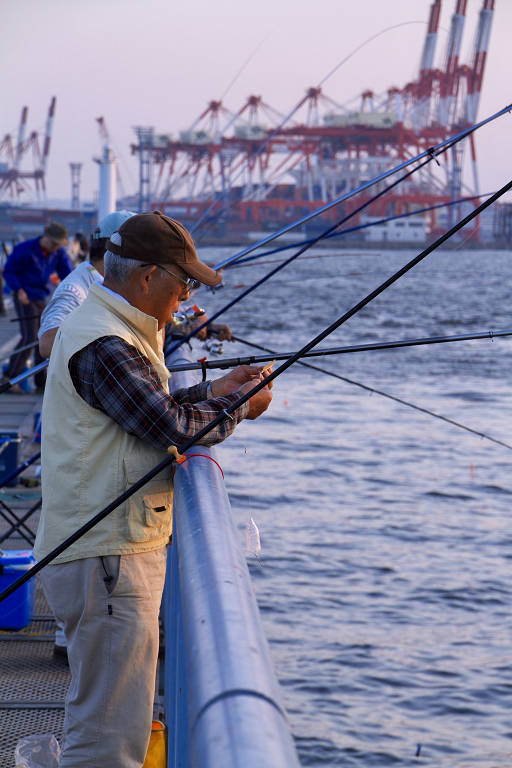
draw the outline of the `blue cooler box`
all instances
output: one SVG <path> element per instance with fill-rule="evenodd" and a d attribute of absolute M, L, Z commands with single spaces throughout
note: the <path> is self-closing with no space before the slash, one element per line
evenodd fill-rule
<path fill-rule="evenodd" d="M 0 629 L 19 630 L 29 625 L 33 611 L 34 599 L 34 580 L 32 579 L 23 585 L 7 599 L 0 603 Z M 36 562 L 31 550 L 8 550 L 0 552 L 0 591 L 4 590 L 27 571 Z"/>

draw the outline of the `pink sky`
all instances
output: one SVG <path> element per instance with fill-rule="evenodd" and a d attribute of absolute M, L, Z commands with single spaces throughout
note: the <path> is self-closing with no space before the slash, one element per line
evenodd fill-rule
<path fill-rule="evenodd" d="M 134 191 L 137 185 L 137 164 L 129 151 L 134 125 L 154 125 L 158 132 L 175 133 L 189 126 L 211 98 L 219 98 L 251 52 L 258 50 L 223 101 L 235 112 L 253 92 L 284 113 L 291 109 L 308 86 L 315 85 L 344 57 L 367 38 L 389 26 L 403 22 L 427 20 L 431 0 L 262 0 L 255 2 L 228 0 L 196 0 L 188 4 L 171 0 L 1 0 L 0 23 L 3 30 L 0 58 L 4 74 L 0 134 L 16 132 L 22 106 L 29 105 L 29 129 L 42 130 L 51 96 L 57 95 L 57 110 L 47 178 L 48 196 L 70 201 L 69 161 L 83 162 L 81 199 L 90 199 L 97 188 L 97 166 L 91 159 L 101 151 L 95 116 L 104 116 L 120 160 L 121 173 L 126 191 Z M 323 87 L 324 92 L 342 104 L 369 87 L 378 93 L 393 85 L 399 86 L 416 76 L 426 28 L 422 23 L 393 29 L 358 52 Z M 512 25 L 512 0 L 497 0 L 479 115 L 480 119 L 512 102 L 510 36 Z M 506 117 L 477 134 L 482 191 L 493 190 L 509 180 L 512 150 L 512 116 Z M 461 59 L 469 61 L 481 0 L 469 0 Z M 455 0 L 444 0 L 436 61 L 441 64 Z"/>

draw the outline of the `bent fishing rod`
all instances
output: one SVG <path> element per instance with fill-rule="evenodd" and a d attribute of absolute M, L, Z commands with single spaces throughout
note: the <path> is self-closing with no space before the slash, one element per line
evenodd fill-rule
<path fill-rule="evenodd" d="M 419 164 L 381 190 L 371 198 L 361 204 L 325 230 L 310 242 L 305 245 L 276 267 L 266 274 L 221 308 L 205 321 L 165 349 L 166 355 L 169 355 L 209 325 L 220 316 L 280 271 L 290 264 L 310 248 L 347 221 L 352 218 L 433 160 L 439 161 L 433 150 Z M 442 154 L 457 143 L 461 139 L 455 139 L 451 144 L 442 148 L 438 154 Z"/>
<path fill-rule="evenodd" d="M 286 233 L 304 224 L 343 202 L 362 192 L 381 181 L 398 172 L 415 162 L 430 156 L 439 154 L 470 135 L 485 125 L 504 115 L 512 110 L 511 103 L 489 117 L 473 125 L 414 156 L 402 162 L 388 170 L 316 209 L 310 213 L 278 230 L 259 241 L 245 248 L 224 260 L 214 265 L 212 269 L 219 270 L 257 249 L 271 242 Z"/>
<path fill-rule="evenodd" d="M 477 436 L 506 448 L 512 450 L 512 445 L 505 442 L 450 418 L 437 413 L 436 412 L 379 389 L 378 389 L 341 375 L 328 369 L 305 362 L 302 357 L 298 364 L 299 365 L 314 371 L 319 372 L 337 379 L 344 382 L 358 387 L 371 394 L 376 394 L 404 406 L 411 408 L 416 411 L 433 417 L 451 425 L 457 427 Z M 234 340 L 263 351 L 272 353 L 275 352 L 271 349 L 238 337 L 233 337 Z"/>
<path fill-rule="evenodd" d="M 475 340 L 491 340 L 499 338 L 512 336 L 512 330 L 497 331 L 489 330 L 489 331 L 449 336 L 439 336 L 379 342 L 357 345 L 318 349 L 309 352 L 299 358 L 319 357 L 371 351 L 384 350 Z M 194 370 L 204 370 L 227 369 L 243 365 L 254 365 L 271 361 L 286 360 L 294 356 L 296 352 L 278 352 L 267 350 L 270 354 L 258 356 L 254 355 L 220 359 L 206 360 L 168 366 L 168 370 L 172 373 Z M 232 340 L 244 343 L 248 343 L 243 339 L 232 335 Z"/>
<path fill-rule="evenodd" d="M 512 179 L 486 201 L 392 275 L 313 338 L 294 354 L 242 396 L 180 446 L 179 450 L 182 455 L 227 418 L 232 418 L 231 414 L 256 394 L 271 383 L 307 353 L 365 307 L 477 216 L 512 188 Z M 173 445 L 174 451 L 124 492 L 100 511 L 7 588 L 0 595 L 0 603 L 4 600 L 95 526 L 163 470 L 170 468 L 176 461 L 180 463 L 187 458 L 178 454 L 177 448 Z"/>

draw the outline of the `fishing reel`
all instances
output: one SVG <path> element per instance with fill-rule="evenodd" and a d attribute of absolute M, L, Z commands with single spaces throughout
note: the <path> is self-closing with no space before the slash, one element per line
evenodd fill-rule
<path fill-rule="evenodd" d="M 204 349 L 213 355 L 219 356 L 223 354 L 224 350 L 223 346 L 223 342 L 217 339 L 209 338 L 204 342 L 203 347 Z"/>
<path fill-rule="evenodd" d="M 182 326 L 197 319 L 205 314 L 205 310 L 201 308 L 196 305 L 185 307 L 179 312 L 173 313 L 172 318 L 173 324 L 177 327 Z"/>

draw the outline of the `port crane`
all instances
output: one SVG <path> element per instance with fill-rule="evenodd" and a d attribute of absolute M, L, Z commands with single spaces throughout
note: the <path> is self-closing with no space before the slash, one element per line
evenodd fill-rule
<path fill-rule="evenodd" d="M 401 159 L 412 157 L 476 121 L 496 0 L 482 0 L 471 61 L 463 64 L 460 57 L 468 0 L 455 0 L 446 48 L 441 54 L 441 65 L 435 65 L 442 0 L 432 1 L 416 79 L 400 87 L 393 85 L 380 95 L 366 88 L 356 104 L 344 104 L 319 87 L 309 87 L 286 118 L 256 95 L 251 95 L 237 111 L 230 111 L 219 101 L 211 101 L 188 130 L 175 137 L 147 128 L 132 147 L 132 152 L 146 157 L 144 206 L 157 208 L 191 222 L 207 212 L 209 222 L 233 231 L 271 227 L 298 217 L 388 168 Z M 472 136 L 448 153 L 440 168 L 429 167 L 371 208 L 370 215 L 376 217 L 403 213 L 472 195 L 476 201 L 451 207 L 448 216 L 454 220 L 465 212 L 468 205 L 478 205 L 479 186 L 476 145 Z M 429 214 L 429 230 L 434 233 L 450 223 L 438 210 Z M 471 181 L 464 175 L 466 147 L 470 150 Z M 319 225 L 332 222 L 329 213 Z M 472 234 L 478 238 L 478 222 Z"/>

